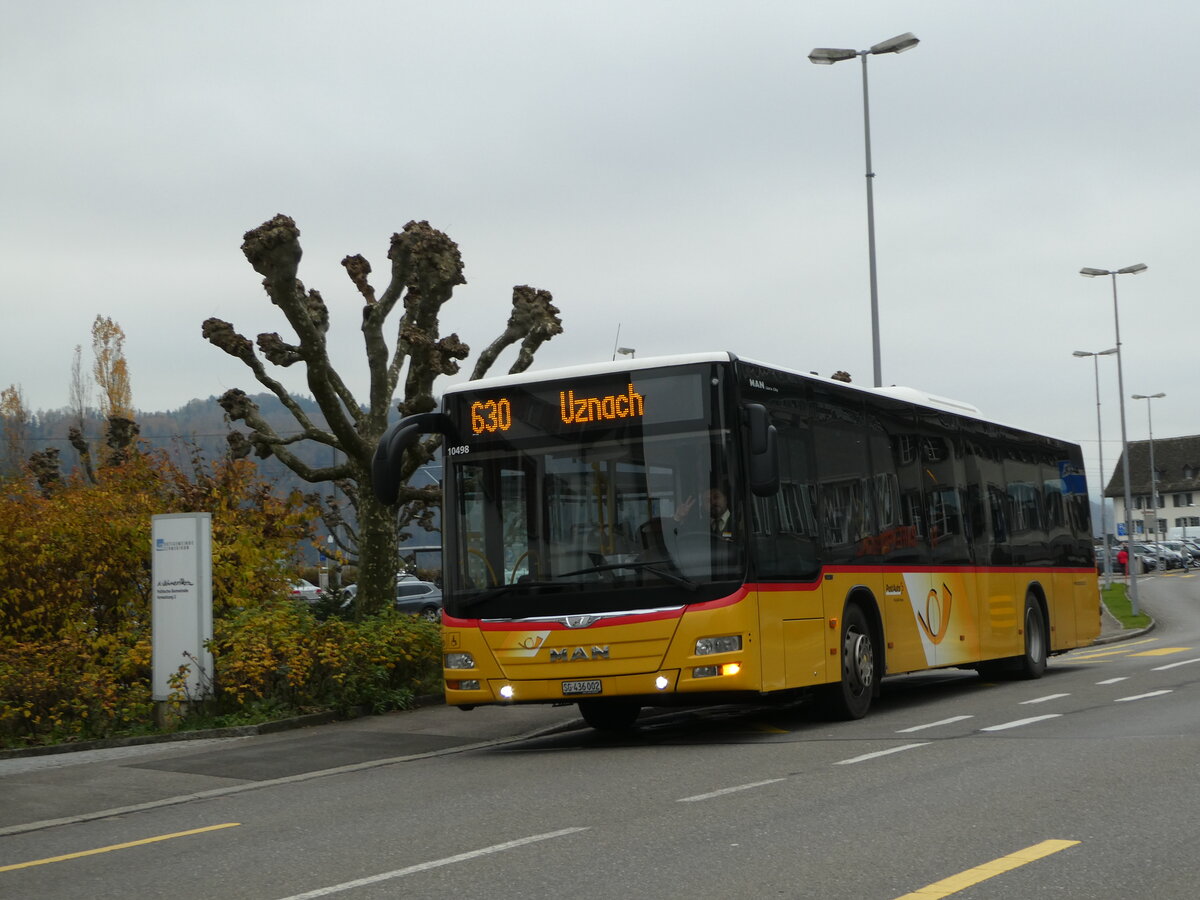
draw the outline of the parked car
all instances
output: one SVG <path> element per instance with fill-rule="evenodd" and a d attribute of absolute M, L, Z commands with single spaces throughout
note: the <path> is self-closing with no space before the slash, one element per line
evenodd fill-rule
<path fill-rule="evenodd" d="M 1170 548 L 1167 542 L 1153 542 L 1143 545 L 1145 551 L 1157 560 L 1161 560 L 1161 564 L 1165 570 L 1184 568 L 1183 554 Z"/>
<path fill-rule="evenodd" d="M 1185 541 L 1166 541 L 1162 542 L 1162 546 L 1180 555 L 1185 566 L 1193 566 L 1197 564 L 1197 559 L 1200 558 L 1200 551 L 1194 546 Z"/>
<path fill-rule="evenodd" d="M 315 603 L 322 598 L 324 592 L 317 586 L 303 579 L 299 579 L 290 583 L 290 588 L 293 599 L 302 600 L 310 604 Z"/>
<path fill-rule="evenodd" d="M 1104 553 L 1105 549 L 1103 544 L 1096 544 L 1094 547 L 1095 561 L 1097 574 L 1104 574 Z M 1114 543 L 1109 548 L 1109 562 L 1110 568 L 1113 573 L 1119 574 L 1120 568 L 1117 560 L 1117 556 L 1120 546 Z"/>
<path fill-rule="evenodd" d="M 406 579 L 397 581 L 394 605 L 398 611 L 416 614 L 430 621 L 440 622 L 442 611 L 442 594 L 437 585 L 413 579 Z M 349 612 L 352 608 L 357 596 L 357 585 L 350 585 L 342 590 L 341 610 Z"/>
<path fill-rule="evenodd" d="M 1159 563 L 1158 556 L 1153 546 L 1142 544 L 1134 544 L 1134 555 L 1141 561 L 1140 573 L 1146 573 L 1154 571 L 1159 568 Z"/>
<path fill-rule="evenodd" d="M 1144 546 L 1136 544 L 1129 548 L 1123 543 L 1114 542 L 1110 548 L 1112 563 L 1112 570 L 1114 574 L 1123 574 L 1118 561 L 1118 554 L 1123 549 L 1130 549 L 1132 558 L 1137 561 L 1137 565 L 1131 564 L 1130 568 L 1136 573 L 1143 574 L 1154 571 L 1157 567 L 1157 560 L 1152 551 Z M 1097 555 L 1097 572 L 1101 573 L 1102 562 L 1099 549 Z"/>
<path fill-rule="evenodd" d="M 442 592 L 434 583 L 414 580 L 405 580 L 397 584 L 395 606 L 398 611 L 416 614 L 430 621 L 440 622 L 442 614 Z"/>

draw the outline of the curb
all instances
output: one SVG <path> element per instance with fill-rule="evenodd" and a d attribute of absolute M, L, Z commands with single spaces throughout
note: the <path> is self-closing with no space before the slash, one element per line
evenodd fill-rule
<path fill-rule="evenodd" d="M 1114 634 L 1098 637 L 1093 641 L 1091 646 L 1096 646 L 1105 645 L 1134 638 L 1148 633 L 1154 630 L 1156 626 L 1156 621 L 1152 620 L 1149 624 L 1139 629 L 1125 629 Z"/>
<path fill-rule="evenodd" d="M 332 712 L 323 712 L 251 725 L 235 726 L 203 730 L 99 739 L 87 741 L 25 747 L 0 750 L 0 760 L 52 755 L 91 750 L 128 747 L 160 743 L 170 743 L 205 739 L 249 736 L 277 732 L 330 723 L 343 718 Z"/>
<path fill-rule="evenodd" d="M 338 721 L 348 721 L 374 714 L 364 707 L 360 707 L 343 716 L 333 711 L 325 711 L 255 724 L 189 731 L 106 738 L 84 741 L 6 749 L 0 749 L 0 760 L 61 754 L 91 750 L 129 747 L 149 744 L 168 743 L 208 739 L 254 736 L 328 724 Z M 444 698 L 439 695 L 422 695 L 414 699 L 412 709 L 441 704 Z"/>

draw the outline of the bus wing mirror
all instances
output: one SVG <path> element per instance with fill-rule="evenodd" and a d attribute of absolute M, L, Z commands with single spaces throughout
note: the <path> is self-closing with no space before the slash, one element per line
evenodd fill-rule
<path fill-rule="evenodd" d="M 372 460 L 372 486 L 376 498 L 385 505 L 393 505 L 397 500 L 401 484 L 400 473 L 405 451 L 416 443 L 423 434 L 438 433 L 449 436 L 453 430 L 449 417 L 443 413 L 422 413 L 403 418 L 388 429 L 380 439 Z"/>
<path fill-rule="evenodd" d="M 780 486 L 777 430 L 770 422 L 769 413 L 762 404 L 747 404 L 745 408 L 749 435 L 749 472 L 751 491 L 758 496 L 770 496 L 776 493 Z"/>

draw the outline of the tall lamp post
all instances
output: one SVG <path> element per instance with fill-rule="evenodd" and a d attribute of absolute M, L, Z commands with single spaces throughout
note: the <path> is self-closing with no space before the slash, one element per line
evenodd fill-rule
<path fill-rule="evenodd" d="M 911 33 L 905 33 L 872 46 L 866 50 L 827 48 L 816 48 L 808 56 L 811 63 L 823 65 L 831 65 L 839 61 L 860 57 L 862 62 L 863 107 L 864 119 L 869 267 L 874 387 L 882 387 L 882 382 L 874 220 L 873 191 L 873 177 L 871 154 L 867 56 L 903 52 L 916 46 L 920 41 Z"/>
<path fill-rule="evenodd" d="M 1109 537 L 1107 527 L 1107 506 L 1103 491 L 1103 480 L 1105 473 L 1103 462 L 1103 447 L 1101 413 L 1101 404 L 1098 371 L 1098 357 L 1116 354 L 1118 349 L 1114 347 L 1106 350 L 1097 352 L 1073 351 L 1073 356 L 1080 358 L 1093 358 L 1094 363 L 1097 418 L 1099 464 L 1101 483 L 1101 523 L 1103 542 L 1103 569 L 1106 587 L 1111 583 L 1111 558 Z"/>
<path fill-rule="evenodd" d="M 1159 542 L 1157 481 L 1154 459 L 1154 451 L 1151 406 L 1151 400 L 1166 397 L 1165 393 L 1160 392 L 1152 395 L 1145 395 L 1137 394 L 1131 395 L 1131 399 L 1147 401 L 1147 408 L 1149 443 L 1149 456 L 1151 492 L 1150 499 L 1151 510 L 1154 524 L 1154 540 L 1158 555 L 1159 570 L 1162 570 L 1161 546 Z"/>
<path fill-rule="evenodd" d="M 1086 277 L 1112 276 L 1112 285 L 1118 373 L 1119 402 L 1122 442 L 1122 469 L 1124 485 L 1125 517 L 1126 540 L 1132 548 L 1132 499 L 1128 445 L 1124 398 L 1123 375 L 1117 293 L 1116 276 L 1126 274 L 1139 274 L 1148 268 L 1145 264 L 1139 263 L 1116 270 L 1111 270 L 1085 267 L 1080 270 L 1080 274 Z M 1130 552 L 1127 557 L 1127 573 L 1130 590 L 1131 611 L 1135 616 L 1140 614 L 1138 583 L 1134 566 L 1128 565 L 1136 559 Z"/>

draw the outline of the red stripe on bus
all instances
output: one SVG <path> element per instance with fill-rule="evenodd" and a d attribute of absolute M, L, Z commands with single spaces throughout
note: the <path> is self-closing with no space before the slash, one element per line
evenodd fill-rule
<path fill-rule="evenodd" d="M 826 575 L 883 575 L 902 576 L 906 574 L 929 573 L 1041 575 L 1061 574 L 1065 575 L 1094 574 L 1091 568 L 1021 567 L 986 567 L 941 565 L 896 568 L 880 566 L 827 566 L 812 582 L 754 582 L 745 584 L 731 595 L 678 608 L 644 613 L 633 613 L 603 618 L 602 625 L 607 626 L 680 618 L 685 611 L 705 611 L 731 606 L 744 600 L 751 591 L 776 592 L 783 591 L 806 592 L 813 591 L 822 585 Z M 526 620 L 488 622 L 483 620 L 459 618 L 444 613 L 442 623 L 447 628 L 478 628 L 485 631 L 526 631 L 536 627 L 547 630 L 570 630 L 563 622 Z"/>
<path fill-rule="evenodd" d="M 643 613 L 635 613 L 606 617 L 600 621 L 603 626 L 621 625 L 678 618 L 686 611 L 709 610 L 733 605 L 745 599 L 754 587 L 746 584 L 732 594 L 713 600 L 673 609 L 659 610 Z M 570 630 L 564 623 L 556 621 L 521 620 L 517 621 L 490 622 L 477 619 L 463 619 L 444 614 L 442 621 L 443 627 L 458 628 L 478 628 L 484 631 L 528 631 L 532 629 L 557 630 Z"/>

